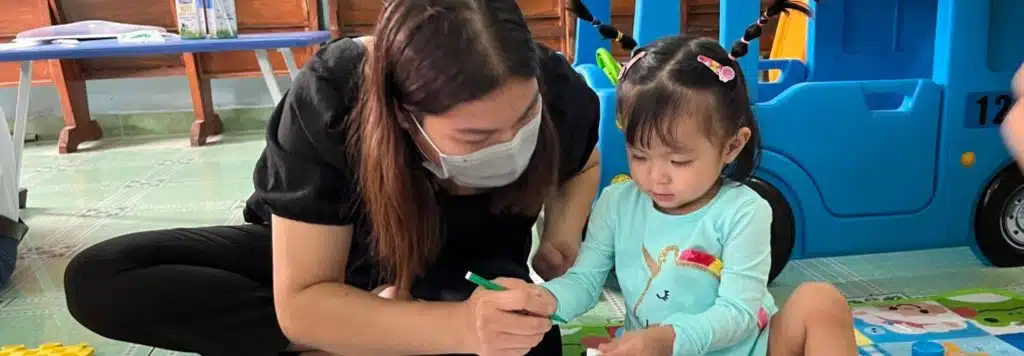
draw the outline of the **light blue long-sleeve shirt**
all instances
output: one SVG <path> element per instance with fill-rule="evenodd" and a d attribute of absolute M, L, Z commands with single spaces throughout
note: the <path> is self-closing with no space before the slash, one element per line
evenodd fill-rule
<path fill-rule="evenodd" d="M 778 310 L 766 287 L 770 266 L 770 229 L 772 213 L 769 203 L 748 187 L 732 182 L 726 182 L 715 197 L 699 210 L 683 215 L 670 215 L 656 210 L 650 197 L 640 191 L 632 180 L 605 187 L 591 214 L 586 238 L 576 262 L 566 275 L 543 284 L 558 300 L 557 314 L 570 320 L 589 310 L 596 304 L 609 271 L 614 267 L 627 307 L 626 330 L 634 330 L 656 325 L 671 325 L 675 331 L 674 356 L 711 355 L 764 355 L 767 349 L 767 320 Z"/>

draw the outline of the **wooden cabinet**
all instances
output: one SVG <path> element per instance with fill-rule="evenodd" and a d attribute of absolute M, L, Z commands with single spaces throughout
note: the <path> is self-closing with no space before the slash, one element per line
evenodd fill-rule
<path fill-rule="evenodd" d="M 0 23 L 0 43 L 10 42 L 18 33 L 30 29 L 49 25 L 49 19 L 45 3 L 37 0 L 5 1 L 0 0 L 0 14 L 3 14 L 3 19 Z M 13 86 L 17 84 L 20 74 L 18 63 L 6 63 L 0 63 L 0 86 Z M 50 83 L 52 79 L 48 67 L 42 62 L 34 66 L 33 75 L 33 82 L 39 84 Z M 10 112 L 6 114 L 14 114 Z"/>
<path fill-rule="evenodd" d="M 570 31 L 571 23 L 576 20 L 565 10 L 568 5 L 567 0 L 518 0 L 520 7 L 536 40 L 564 53 L 571 55 L 571 39 L 574 35 Z M 382 4 L 381 0 L 326 0 L 328 3 L 329 15 L 328 19 L 332 33 L 341 36 L 371 34 Z"/>
<path fill-rule="evenodd" d="M 65 23 L 87 20 L 101 20 L 157 26 L 176 32 L 176 21 L 174 0 L 49 0 L 56 2 L 59 13 Z M 318 0 L 236 0 L 239 33 L 302 31 L 319 29 Z M 85 79 L 98 79 L 130 77 L 178 75 L 188 71 L 181 55 L 92 59 L 78 61 Z M 259 69 L 255 58 L 250 51 L 198 55 L 200 74 L 212 78 L 250 76 L 259 76 Z M 295 49 L 297 61 L 302 63 L 310 56 L 312 48 Z M 280 73 L 286 73 L 286 68 L 282 59 L 272 55 L 276 70 Z"/>

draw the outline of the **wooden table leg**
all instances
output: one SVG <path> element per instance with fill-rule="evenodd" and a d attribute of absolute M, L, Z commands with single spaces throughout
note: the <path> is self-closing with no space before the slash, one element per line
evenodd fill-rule
<path fill-rule="evenodd" d="M 183 59 L 191 93 L 195 118 L 191 128 L 190 139 L 191 146 L 201 146 L 205 144 L 209 136 L 220 134 L 223 132 L 223 127 L 222 122 L 219 116 L 214 110 L 210 80 L 202 74 L 199 55 L 194 53 L 184 53 Z"/>
<path fill-rule="evenodd" d="M 79 143 L 98 140 L 102 138 L 102 130 L 96 121 L 92 120 L 89 112 L 86 88 L 86 84 L 76 63 L 72 60 L 50 60 L 50 67 L 54 82 L 59 95 L 65 123 L 65 127 L 61 131 L 58 143 L 58 150 L 60 154 L 72 153 L 78 150 Z"/>
<path fill-rule="evenodd" d="M 74 60 L 50 60 L 50 67 L 54 83 L 59 95 L 65 122 L 65 126 L 60 133 L 58 143 L 58 151 L 62 154 L 75 152 L 82 142 L 98 140 L 102 138 L 102 131 L 97 122 L 92 120 L 89 112 L 86 88 L 86 82 L 80 68 Z M 63 12 L 57 0 L 48 0 L 46 10 L 51 24 L 63 24 L 67 18 Z"/>

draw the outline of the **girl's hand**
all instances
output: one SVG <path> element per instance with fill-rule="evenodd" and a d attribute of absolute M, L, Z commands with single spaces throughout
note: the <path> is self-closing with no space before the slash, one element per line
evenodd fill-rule
<path fill-rule="evenodd" d="M 674 329 L 670 326 L 657 326 L 646 329 L 628 332 L 609 343 L 603 344 L 598 347 L 603 356 L 671 356 L 673 351 L 675 335 Z"/>
<path fill-rule="evenodd" d="M 538 287 L 517 279 L 499 278 L 493 281 L 505 287 L 506 291 L 490 291 L 478 287 L 467 301 L 463 302 L 462 323 L 469 329 L 464 332 L 472 353 L 487 356 L 524 355 L 541 341 L 546 333 L 552 327 L 548 316 L 555 311 L 554 298 Z"/>

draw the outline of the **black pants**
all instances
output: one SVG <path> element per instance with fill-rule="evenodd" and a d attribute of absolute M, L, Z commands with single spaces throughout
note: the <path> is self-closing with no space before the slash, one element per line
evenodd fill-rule
<path fill-rule="evenodd" d="M 65 272 L 65 287 L 69 312 L 81 324 L 100 335 L 113 339 L 173 350 L 198 353 L 205 356 L 278 355 L 290 343 L 279 328 L 273 307 L 270 228 L 262 225 L 241 225 L 142 232 L 118 237 L 87 248 L 71 260 Z M 529 355 L 561 355 L 561 341 L 558 329 L 554 327 Z"/>

